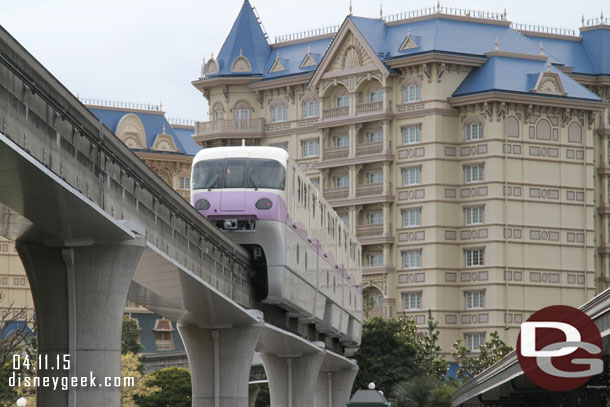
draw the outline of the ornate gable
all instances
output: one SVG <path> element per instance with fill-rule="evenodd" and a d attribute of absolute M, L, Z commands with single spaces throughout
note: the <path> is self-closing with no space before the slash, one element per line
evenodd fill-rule
<path fill-rule="evenodd" d="M 531 91 L 535 93 L 546 94 L 567 95 L 563 87 L 560 76 L 556 73 L 550 70 L 550 64 L 548 64 L 547 71 L 540 73 L 534 87 Z"/>
<path fill-rule="evenodd" d="M 276 57 L 274 62 L 269 71 L 269 73 L 281 72 L 286 70 L 286 69 L 283 65 L 279 57 L 280 54 L 279 49 L 276 54 Z"/>
<path fill-rule="evenodd" d="M 179 151 L 173 139 L 170 135 L 166 134 L 165 126 L 163 126 L 162 134 L 158 134 L 152 146 L 152 150 L 166 151 L 170 151 L 174 152 Z"/>
<path fill-rule="evenodd" d="M 401 45 L 399 49 L 399 51 L 403 51 L 405 50 L 417 48 L 419 47 L 417 43 L 416 44 L 416 40 L 415 36 L 412 36 L 411 30 L 410 28 L 407 36 Z"/>
<path fill-rule="evenodd" d="M 317 65 L 316 61 L 314 59 L 311 54 L 311 47 L 309 47 L 306 55 L 300 65 L 300 68 L 303 68 Z"/>
<path fill-rule="evenodd" d="M 251 72 L 252 70 L 252 66 L 249 60 L 244 56 L 243 57 L 243 52 L 244 51 L 240 50 L 240 55 L 234 60 L 232 65 L 231 68 L 231 72 Z"/>
<path fill-rule="evenodd" d="M 146 132 L 143 124 L 137 115 L 132 113 L 129 113 L 122 117 L 117 126 L 115 133 L 129 148 L 136 149 L 147 149 L 146 140 Z"/>
<path fill-rule="evenodd" d="M 351 31 L 342 42 L 341 46 L 335 54 L 330 65 L 330 71 L 339 70 L 347 70 L 360 67 L 374 63 L 371 57 L 367 52 L 362 44 L 356 39 Z"/>

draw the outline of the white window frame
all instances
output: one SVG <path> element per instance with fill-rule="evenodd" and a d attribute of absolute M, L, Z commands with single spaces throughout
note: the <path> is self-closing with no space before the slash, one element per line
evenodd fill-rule
<path fill-rule="evenodd" d="M 349 145 L 349 135 L 343 135 L 341 136 L 337 136 L 333 138 L 334 146 L 338 148 L 341 147 L 348 147 Z"/>
<path fill-rule="evenodd" d="M 405 228 L 421 226 L 421 208 L 412 208 L 406 209 L 401 211 L 402 219 L 402 226 Z"/>
<path fill-rule="evenodd" d="M 190 177 L 180 177 L 180 189 L 181 189 L 185 190 L 190 189 Z"/>
<path fill-rule="evenodd" d="M 369 266 L 380 266 L 384 264 L 384 258 L 383 253 L 372 253 L 374 254 L 369 254 L 368 257 Z"/>
<path fill-rule="evenodd" d="M 412 311 L 421 310 L 422 291 L 418 291 L 416 292 L 408 292 L 402 293 L 403 305 L 403 311 Z"/>
<path fill-rule="evenodd" d="M 484 266 L 484 248 L 476 248 L 472 249 L 464 249 L 465 263 L 467 268 L 474 267 L 479 267 Z"/>
<path fill-rule="evenodd" d="M 464 207 L 464 213 L 465 225 L 479 225 L 484 223 L 484 206 L 477 206 L 475 207 Z"/>
<path fill-rule="evenodd" d="M 368 224 L 371 225 L 381 225 L 384 223 L 383 212 L 372 212 L 374 213 L 369 213 L 367 216 Z"/>
<path fill-rule="evenodd" d="M 376 90 L 369 92 L 368 99 L 369 102 L 383 102 L 384 98 L 384 91 L 381 89 L 377 89 L 379 90 Z"/>
<path fill-rule="evenodd" d="M 347 95 L 343 95 L 341 96 L 337 96 L 335 99 L 335 107 L 345 107 L 349 106 L 349 98 L 351 98 Z"/>
<path fill-rule="evenodd" d="M 235 109 L 234 112 L 234 118 L 237 120 L 249 120 L 250 118 L 250 109 Z"/>
<path fill-rule="evenodd" d="M 274 123 L 282 122 L 287 121 L 287 106 L 283 104 L 278 104 L 280 105 L 275 105 L 271 107 L 271 122 Z"/>
<path fill-rule="evenodd" d="M 303 113 L 303 118 L 309 118 L 318 117 L 319 115 L 319 101 L 316 99 L 311 99 L 306 101 L 302 103 Z"/>
<path fill-rule="evenodd" d="M 340 217 L 340 218 L 346 227 L 350 228 L 350 219 L 349 214 L 341 216 Z"/>
<path fill-rule="evenodd" d="M 474 165 L 468 165 L 464 166 L 464 177 L 465 183 L 478 183 L 484 181 L 484 164 L 476 164 Z"/>
<path fill-rule="evenodd" d="M 470 310 L 481 309 L 485 309 L 485 290 L 480 290 L 478 291 L 468 291 L 464 292 L 465 300 L 465 309 Z"/>
<path fill-rule="evenodd" d="M 417 124 L 419 125 L 407 126 L 401 128 L 402 138 L 403 145 L 415 144 L 421 142 L 421 125 Z"/>
<path fill-rule="evenodd" d="M 480 346 L 485 343 L 485 333 L 464 333 L 464 339 L 466 348 L 473 352 L 478 352 Z"/>
<path fill-rule="evenodd" d="M 214 111 L 214 120 L 218 120 L 223 118 L 224 117 L 224 113 L 223 110 L 218 110 Z"/>
<path fill-rule="evenodd" d="M 417 84 L 410 84 L 402 87 L 402 99 L 403 103 L 407 103 L 411 102 L 420 101 L 421 99 L 421 85 Z"/>
<path fill-rule="evenodd" d="M 408 250 L 402 252 L 403 268 L 406 269 L 417 269 L 421 268 L 421 248 L 416 250 Z"/>
<path fill-rule="evenodd" d="M 375 171 L 377 172 L 373 172 L 367 173 L 367 179 L 369 184 L 380 184 L 384 182 L 383 176 L 383 172 L 381 171 Z"/>
<path fill-rule="evenodd" d="M 315 188 L 318 189 L 319 189 L 319 187 L 320 179 L 318 178 L 311 178 L 310 181 Z"/>
<path fill-rule="evenodd" d="M 382 130 L 378 130 L 376 131 L 372 131 L 368 133 L 367 134 L 367 139 L 368 143 L 379 142 L 383 142 L 384 139 L 384 135 Z"/>
<path fill-rule="evenodd" d="M 383 295 L 371 295 L 373 296 L 368 296 L 368 299 L 370 306 L 374 308 L 383 306 Z"/>
<path fill-rule="evenodd" d="M 307 158 L 320 156 L 319 155 L 319 142 L 318 138 L 313 140 L 306 140 L 302 142 L 302 149 L 303 155 L 302 153 L 303 158 Z"/>
<path fill-rule="evenodd" d="M 402 169 L 402 176 L 403 186 L 421 185 L 421 167 L 410 167 Z"/>
<path fill-rule="evenodd" d="M 483 124 L 478 122 L 473 123 L 469 123 L 464 126 L 465 137 L 465 141 L 474 141 L 483 140 L 484 136 L 483 129 Z"/>
<path fill-rule="evenodd" d="M 349 175 L 340 175 L 342 176 L 337 176 L 333 177 L 333 181 L 335 186 L 335 188 L 342 188 L 349 187 Z"/>

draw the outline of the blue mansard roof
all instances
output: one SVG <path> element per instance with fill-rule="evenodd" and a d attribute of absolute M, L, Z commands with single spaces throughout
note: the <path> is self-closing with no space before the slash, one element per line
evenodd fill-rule
<path fill-rule="evenodd" d="M 583 47 L 588 56 L 594 71 L 597 74 L 610 75 L 610 26 L 607 25 L 581 32 Z"/>
<path fill-rule="evenodd" d="M 180 154 L 195 155 L 201 148 L 192 139 L 193 132 L 185 129 L 181 129 L 176 133 L 177 129 L 173 129 L 165 117 L 162 113 L 148 113 L 140 111 L 130 111 L 123 109 L 100 108 L 90 107 L 89 110 L 97 116 L 100 121 L 114 133 L 116 132 L 120 120 L 126 115 L 131 113 L 137 116 L 143 124 L 146 135 L 146 148 L 151 149 L 158 135 L 162 133 L 165 127 L 165 133 L 172 137 Z"/>
<path fill-rule="evenodd" d="M 331 37 L 310 42 L 304 43 L 293 44 L 281 47 L 277 47 L 273 49 L 265 65 L 265 79 L 268 79 L 290 75 L 312 72 L 316 69 L 323 56 L 331 42 Z M 286 70 L 272 73 L 269 72 L 275 62 L 277 53 L 279 53 L 280 62 Z M 316 64 L 300 68 L 308 53 L 309 52 Z"/>
<path fill-rule="evenodd" d="M 547 38 L 535 36 L 526 36 L 533 43 L 539 46 L 541 41 L 543 45 L 545 54 L 551 55 L 560 61 L 563 65 L 574 69 L 573 73 L 594 74 L 595 72 L 587 54 L 580 41 L 575 41 L 552 38 Z"/>
<path fill-rule="evenodd" d="M 556 97 L 556 95 L 540 94 L 532 91 L 540 74 L 548 69 L 545 61 L 499 56 L 491 56 L 484 65 L 472 71 L 460 85 L 454 93 L 454 97 L 491 92 L 501 92 Z M 590 101 L 601 102 L 602 99 L 556 68 L 551 66 L 550 71 L 559 76 L 566 95 L 559 97 L 580 99 Z"/>

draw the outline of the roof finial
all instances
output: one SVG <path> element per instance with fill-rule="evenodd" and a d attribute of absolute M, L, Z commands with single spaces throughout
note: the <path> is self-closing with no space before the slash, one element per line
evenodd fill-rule
<path fill-rule="evenodd" d="M 601 15 L 601 21 L 602 19 L 601 23 L 603 24 L 604 15 L 602 10 Z"/>
<path fill-rule="evenodd" d="M 499 43 L 498 38 L 496 35 L 495 44 L 495 51 L 498 51 L 499 49 Z"/>
<path fill-rule="evenodd" d="M 542 40 L 540 42 L 540 55 L 544 55 L 544 46 Z"/>
<path fill-rule="evenodd" d="M 383 19 L 383 7 L 382 2 L 380 2 L 380 6 L 379 17 L 381 19 Z"/>
<path fill-rule="evenodd" d="M 205 72 L 205 57 L 202 58 L 201 71 L 201 76 L 204 76 Z"/>
<path fill-rule="evenodd" d="M 280 52 L 278 48 L 276 55 L 276 60 L 279 60 L 280 56 Z"/>
<path fill-rule="evenodd" d="M 211 58 L 213 61 L 214 57 L 214 54 L 212 50 L 211 54 Z"/>
<path fill-rule="evenodd" d="M 586 25 L 585 24 L 585 18 L 583 13 L 582 16 L 582 21 L 581 19 L 582 23 L 582 26 Z"/>
<path fill-rule="evenodd" d="M 243 56 L 243 50 L 244 49 L 240 48 L 240 56 Z"/>
<path fill-rule="evenodd" d="M 549 60 L 547 58 L 547 72 L 550 72 L 551 70 L 551 64 Z"/>
<path fill-rule="evenodd" d="M 411 27 L 409 27 L 408 32 L 408 36 L 410 37 L 412 32 L 411 29 Z"/>
<path fill-rule="evenodd" d="M 351 17 L 352 13 L 352 0 L 350 0 L 349 7 L 349 14 Z"/>
<path fill-rule="evenodd" d="M 440 0 L 437 0 L 437 12 L 441 13 L 440 12 Z"/>
<path fill-rule="evenodd" d="M 162 129 L 162 134 L 166 134 L 166 128 L 164 123 Z"/>
<path fill-rule="evenodd" d="M 308 55 L 311 54 L 311 47 L 309 44 L 307 53 Z"/>
<path fill-rule="evenodd" d="M 506 8 L 504 8 L 503 15 L 503 19 L 506 20 L 507 18 L 507 13 Z"/>

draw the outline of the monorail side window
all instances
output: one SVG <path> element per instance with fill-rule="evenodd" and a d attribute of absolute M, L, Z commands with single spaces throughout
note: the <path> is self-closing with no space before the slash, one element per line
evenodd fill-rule
<path fill-rule="evenodd" d="M 199 161 L 195 166 L 193 172 L 193 189 L 214 189 L 221 188 L 221 177 L 224 165 L 224 159 L 215 159 L 211 160 Z"/>

